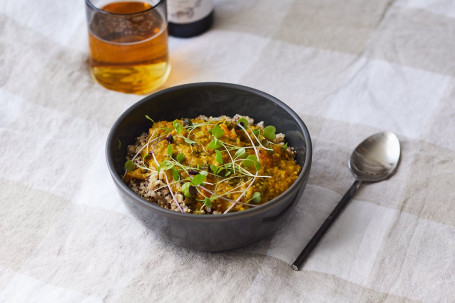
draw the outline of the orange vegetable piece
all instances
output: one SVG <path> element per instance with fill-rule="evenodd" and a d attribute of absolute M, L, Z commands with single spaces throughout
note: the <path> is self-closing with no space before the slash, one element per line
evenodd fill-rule
<path fill-rule="evenodd" d="M 236 131 L 233 129 L 230 131 L 225 124 L 220 124 L 220 127 L 224 130 L 225 134 L 224 135 L 228 138 L 232 139 L 236 137 L 238 135 L 234 132 Z"/>
<path fill-rule="evenodd" d="M 260 162 L 261 166 L 265 166 L 269 167 L 272 166 L 272 157 L 266 150 L 260 149 L 258 150 L 259 158 L 259 164 Z"/>

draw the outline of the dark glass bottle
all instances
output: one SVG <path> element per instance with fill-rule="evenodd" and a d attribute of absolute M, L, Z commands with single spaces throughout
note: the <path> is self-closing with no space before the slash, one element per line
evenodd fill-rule
<path fill-rule="evenodd" d="M 212 26 L 214 17 L 213 6 L 213 0 L 167 0 L 168 18 L 168 29 L 169 35 L 177 37 L 186 38 L 199 35 L 207 31 Z"/>

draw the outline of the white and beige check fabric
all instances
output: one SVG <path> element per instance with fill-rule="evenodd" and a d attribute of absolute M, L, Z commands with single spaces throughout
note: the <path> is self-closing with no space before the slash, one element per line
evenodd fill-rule
<path fill-rule="evenodd" d="M 455 302 L 455 2 L 451 0 L 344 0 L 220 0 L 215 2 L 216 22 L 210 31 L 199 37 L 188 39 L 169 39 L 172 73 L 166 86 L 203 81 L 231 82 L 254 87 L 274 95 L 292 107 L 307 124 L 313 139 L 313 164 L 308 186 L 295 212 L 273 237 L 241 250 L 218 253 L 193 252 L 164 242 L 128 213 L 117 194 L 105 164 L 104 145 L 108 130 L 120 113 L 142 97 L 109 91 L 91 81 L 87 65 L 87 33 L 83 0 L 51 1 L 2 0 L 0 4 L 0 264 L 0 302 L 415 302 Z M 394 131 L 402 143 L 402 160 L 396 175 L 384 182 L 364 186 L 298 273 L 288 267 L 353 181 L 346 164 L 353 148 L 367 136 L 382 130 Z"/>

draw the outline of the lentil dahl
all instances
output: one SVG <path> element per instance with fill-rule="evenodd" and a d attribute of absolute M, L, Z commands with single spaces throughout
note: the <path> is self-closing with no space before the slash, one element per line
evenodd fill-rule
<path fill-rule="evenodd" d="M 189 213 L 202 214 L 218 214 L 245 210 L 266 203 L 279 195 L 292 185 L 299 175 L 301 168 L 295 160 L 295 151 L 284 143 L 284 134 L 275 134 L 275 127 L 271 126 L 264 127 L 262 122 L 254 126 L 252 118 L 237 115 L 232 118 L 224 116 L 214 118 L 202 116 L 192 119 L 178 119 L 172 122 L 168 121 L 154 122 L 150 129 L 137 138 L 136 144 L 129 146 L 123 181 L 135 192 L 146 199 L 168 209 Z"/>

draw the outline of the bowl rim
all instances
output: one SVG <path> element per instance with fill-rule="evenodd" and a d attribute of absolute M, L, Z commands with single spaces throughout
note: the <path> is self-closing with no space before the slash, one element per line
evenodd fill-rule
<path fill-rule="evenodd" d="M 106 160 L 109 171 L 114 182 L 122 193 L 127 195 L 134 202 L 161 214 L 167 217 L 173 217 L 182 220 L 188 220 L 200 222 L 222 221 L 229 220 L 236 218 L 245 218 L 256 215 L 259 213 L 265 213 L 293 192 L 296 187 L 299 187 L 304 180 L 309 174 L 311 166 L 312 156 L 312 141 L 308 129 L 302 120 L 290 107 L 280 100 L 273 96 L 260 90 L 246 86 L 237 84 L 220 82 L 197 82 L 174 86 L 160 90 L 145 97 L 135 103 L 126 109 L 116 120 L 112 126 L 107 137 L 105 149 Z M 265 98 L 272 102 L 292 116 L 299 126 L 304 136 L 306 144 L 305 159 L 300 173 L 298 177 L 290 187 L 283 193 L 271 200 L 257 207 L 242 211 L 219 215 L 204 215 L 188 213 L 183 213 L 163 208 L 156 204 L 144 199 L 135 193 L 124 183 L 116 172 L 113 157 L 111 151 L 114 133 L 123 119 L 143 104 L 162 95 L 178 90 L 190 88 L 198 88 L 201 87 L 208 87 L 217 88 L 221 87 L 238 90 L 255 94 Z"/>

